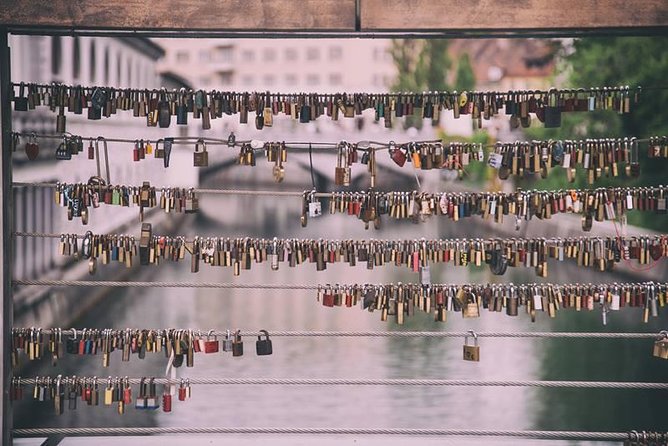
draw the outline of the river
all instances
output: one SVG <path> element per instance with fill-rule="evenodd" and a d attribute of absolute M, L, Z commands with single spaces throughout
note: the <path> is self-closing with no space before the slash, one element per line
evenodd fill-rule
<path fill-rule="evenodd" d="M 138 411 L 130 407 L 123 416 L 117 416 L 115 407 L 86 407 L 80 402 L 77 410 L 54 416 L 50 404 L 34 402 L 27 398 L 17 404 L 15 426 L 181 426 L 422 428 L 575 430 L 596 431 L 665 430 L 668 425 L 665 414 L 666 391 L 547 389 L 521 387 L 315 386 L 242 385 L 200 386 L 192 387 L 192 398 L 186 402 L 174 401 L 173 413 Z M 252 338 L 245 338 L 245 355 L 235 359 L 230 354 L 196 355 L 194 368 L 178 368 L 178 376 L 192 377 L 359 378 L 431 378 L 487 380 L 532 380 L 667 381 L 668 362 L 651 357 L 652 340 L 508 339 L 482 339 L 480 363 L 462 361 L 463 339 L 387 338 L 273 338 L 272 356 L 256 357 Z M 611 314 L 607 328 L 602 326 L 600 312 L 560 311 L 555 320 L 542 313 L 534 324 L 527 315 L 511 318 L 502 313 L 483 312 L 479 319 L 464 319 L 450 312 L 447 323 L 434 322 L 432 316 L 418 313 L 402 326 L 380 320 L 380 315 L 355 308 L 326 308 L 316 302 L 314 291 L 157 288 L 115 288 L 101 304 L 75 325 L 79 328 L 166 328 L 269 330 L 334 330 L 623 331 L 658 331 L 666 328 L 666 316 L 643 325 L 639 309 L 629 309 Z M 231 270 L 202 265 L 198 274 L 189 273 L 189 262 L 140 268 L 136 280 L 260 283 L 375 283 L 418 280 L 408 269 L 387 266 L 368 271 L 365 266 L 330 265 L 325 272 L 315 273 L 315 265 L 305 264 L 292 269 L 283 263 L 278 271 L 271 271 L 268 264 L 255 265 L 235 278 Z M 391 223 L 386 219 L 383 231 L 363 230 L 362 223 L 345 216 L 323 216 L 320 221 L 312 219 L 306 229 L 299 228 L 297 214 L 287 213 L 259 229 L 225 227 L 207 216 L 190 216 L 181 230 L 185 235 L 240 235 L 321 237 L 325 228 L 327 238 L 386 238 L 462 236 L 461 227 L 431 224 Z M 164 376 L 165 357 L 148 354 L 147 359 L 121 363 L 120 352 L 113 353 L 110 368 L 102 370 L 100 357 L 65 357 L 55 370 L 45 364 L 37 373 L 112 376 Z M 432 265 L 432 282 L 439 283 L 535 281 L 533 271 L 510 268 L 505 277 L 495 277 L 485 268 L 460 268 Z M 395 437 L 355 438 L 354 437 L 272 437 L 273 444 L 392 444 L 444 444 L 442 439 Z M 623 280 L 613 275 L 580 270 L 574 265 L 552 263 L 547 281 L 560 283 L 574 280 L 607 282 Z M 252 197 L 202 197 L 200 205 L 238 216 L 257 203 Z M 456 444 L 517 444 L 517 440 L 472 438 Z M 247 436 L 229 436 L 234 444 L 250 444 Z M 203 436 L 201 444 L 207 444 L 211 437 Z"/>

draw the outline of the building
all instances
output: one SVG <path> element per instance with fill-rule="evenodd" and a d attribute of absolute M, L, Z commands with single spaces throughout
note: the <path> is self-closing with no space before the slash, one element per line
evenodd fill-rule
<path fill-rule="evenodd" d="M 393 81 L 396 71 L 391 57 L 388 52 L 389 40 L 382 39 L 168 39 L 155 39 L 168 51 L 158 66 L 160 71 L 172 71 L 199 88 L 234 90 L 274 90 L 286 92 L 316 91 L 326 93 L 350 91 L 386 92 Z"/>
<path fill-rule="evenodd" d="M 13 82 L 49 84 L 56 82 L 70 85 L 145 88 L 159 88 L 163 82 L 155 64 L 165 53 L 157 43 L 147 39 L 80 37 L 10 36 L 11 62 L 11 74 Z M 18 183 L 49 182 L 85 182 L 96 173 L 96 162 L 88 159 L 85 152 L 67 161 L 56 161 L 54 154 L 60 139 L 38 139 L 40 154 L 36 160 L 29 162 L 23 150 L 28 138 L 22 138 L 13 157 L 13 182 Z M 78 219 L 67 221 L 67 208 L 55 205 L 54 189 L 34 186 L 14 187 L 14 227 L 16 231 L 55 233 L 81 233 L 87 229 Z M 146 127 L 145 121 L 132 117 L 132 112 L 120 112 L 114 118 L 89 121 L 85 113 L 81 115 L 66 113 L 67 132 L 84 137 L 86 147 L 89 138 L 104 137 L 154 140 L 166 136 L 182 136 L 187 129 L 171 127 L 168 131 Z M 57 278 L 67 260 L 57 252 L 55 239 L 16 237 L 14 248 L 14 277 L 32 279 L 47 277 Z M 125 143 L 109 143 L 110 177 L 112 184 L 141 185 L 143 180 L 157 186 L 166 185 L 162 180 L 164 170 L 161 160 L 148 159 L 138 163 L 127 163 L 132 157 L 132 145 Z M 138 209 L 113 206 L 102 206 L 90 212 L 89 228 L 98 233 L 113 233 L 123 226 L 137 223 Z M 28 112 L 13 111 L 13 131 L 20 132 L 56 135 L 56 114 L 43 105 Z M 179 183 L 173 185 L 186 187 L 197 185 L 197 172 L 193 169 L 182 169 L 171 178 L 177 178 Z M 18 312 L 23 301 L 35 300 L 36 295 L 43 293 L 44 288 L 23 287 L 15 294 Z M 174 163 L 192 161 L 191 151 L 179 150 L 173 155 Z M 169 78 L 169 84 L 176 88 L 190 85 L 179 83 L 179 78 Z"/>

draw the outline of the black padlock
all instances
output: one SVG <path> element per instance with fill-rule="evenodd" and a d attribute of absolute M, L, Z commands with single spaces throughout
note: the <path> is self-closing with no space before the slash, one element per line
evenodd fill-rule
<path fill-rule="evenodd" d="M 175 138 L 169 137 L 168 138 L 164 138 L 163 143 L 163 163 L 165 168 L 169 167 L 170 158 L 172 147 Z"/>
<path fill-rule="evenodd" d="M 91 96 L 91 102 L 92 106 L 98 109 L 101 109 L 106 106 L 107 100 L 107 94 L 105 89 L 99 88 L 95 88 Z"/>
<path fill-rule="evenodd" d="M 256 342 L 256 352 L 258 356 L 265 355 L 270 355 L 273 353 L 272 346 L 272 342 L 269 338 L 269 333 L 265 330 L 260 330 L 261 335 L 258 336 L 258 340 Z M 266 339 L 262 339 L 262 335 L 263 333 Z"/>
<path fill-rule="evenodd" d="M 309 123 L 310 121 L 311 112 L 311 108 L 309 105 L 303 104 L 300 110 L 300 118 L 299 116 L 300 123 Z"/>
<path fill-rule="evenodd" d="M 176 123 L 179 125 L 188 125 L 188 107 L 185 90 L 182 87 L 179 102 L 176 106 Z"/>
<path fill-rule="evenodd" d="M 25 94 L 25 86 L 24 82 L 21 82 L 19 88 L 19 96 L 14 97 L 14 111 L 28 111 L 28 99 Z"/>
<path fill-rule="evenodd" d="M 170 105 L 166 98 L 165 90 L 163 90 L 160 96 L 160 100 L 158 103 L 158 123 L 160 128 L 169 128 L 171 121 L 171 114 Z"/>
<path fill-rule="evenodd" d="M 100 120 L 101 118 L 101 109 L 93 105 L 91 105 L 88 109 L 88 114 L 87 116 L 89 120 Z"/>
<path fill-rule="evenodd" d="M 60 143 L 56 150 L 55 154 L 55 158 L 58 160 L 70 160 L 72 157 L 72 155 L 69 148 L 69 144 L 68 143 L 64 141 L 64 142 Z"/>
<path fill-rule="evenodd" d="M 264 118 L 258 107 L 258 111 L 255 120 L 255 125 L 257 130 L 262 130 L 264 126 Z"/>
<path fill-rule="evenodd" d="M 557 91 L 555 89 L 551 89 L 548 93 L 547 99 L 547 103 L 544 108 L 544 124 L 545 128 L 557 128 L 561 126 L 561 109 L 559 106 L 559 100 Z"/>
<path fill-rule="evenodd" d="M 237 357 L 243 355 L 243 342 L 241 339 L 240 329 L 235 332 L 234 338 L 232 344 L 232 352 L 233 356 Z M 270 343 L 270 350 L 271 348 L 271 341 Z"/>

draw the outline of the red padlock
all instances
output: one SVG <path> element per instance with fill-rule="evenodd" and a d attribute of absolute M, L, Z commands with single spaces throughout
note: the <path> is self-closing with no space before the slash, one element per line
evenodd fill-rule
<path fill-rule="evenodd" d="M 334 306 L 335 302 L 334 294 L 330 291 L 325 292 L 325 294 L 323 294 L 322 300 L 323 306 L 332 307 Z"/>
<path fill-rule="evenodd" d="M 181 381 L 178 391 L 178 397 L 179 401 L 185 401 L 187 397 L 187 391 L 184 380 L 182 378 Z"/>
<path fill-rule="evenodd" d="M 163 412 L 171 412 L 172 410 L 172 396 L 169 392 L 169 385 L 166 384 L 164 390 L 162 401 Z"/>
<path fill-rule="evenodd" d="M 132 403 L 132 389 L 129 382 L 129 380 L 126 376 L 125 381 L 125 385 L 123 391 L 123 400 L 124 404 L 129 405 L 133 404 Z"/>
<path fill-rule="evenodd" d="M 135 142 L 135 144 L 133 150 L 133 161 L 138 162 L 140 159 L 140 154 L 139 143 L 137 139 Z"/>
<path fill-rule="evenodd" d="M 212 330 L 207 334 L 207 339 L 204 344 L 204 353 L 217 353 L 219 350 L 219 342 L 216 337 L 217 336 L 213 335 L 213 330 Z"/>

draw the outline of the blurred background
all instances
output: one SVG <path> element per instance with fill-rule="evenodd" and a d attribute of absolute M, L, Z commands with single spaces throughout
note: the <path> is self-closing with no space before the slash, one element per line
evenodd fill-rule
<path fill-rule="evenodd" d="M 491 91 L 628 85 L 663 86 L 668 68 L 667 38 L 407 40 L 365 39 L 168 39 L 11 36 L 12 81 L 116 87 L 324 93 L 459 90 Z M 175 403 L 173 413 L 129 411 L 120 417 L 113 407 L 86 407 L 54 417 L 51 406 L 26 399 L 15 404 L 15 427 L 92 426 L 386 427 L 616 431 L 666 429 L 665 391 L 545 389 L 523 388 L 194 386 L 192 400 Z M 489 312 L 472 321 L 451 313 L 446 323 L 434 322 L 431 315 L 417 314 L 401 326 L 356 308 L 324 308 L 311 291 L 184 289 L 15 287 L 15 327 L 158 328 L 305 330 L 657 331 L 668 326 L 665 314 L 643 325 L 640 308 L 611 313 L 607 327 L 602 325 L 600 312 L 561 311 L 555 320 L 542 313 L 534 324 L 526 315 L 515 318 Z M 193 369 L 180 368 L 177 375 L 191 377 L 400 378 L 667 381 L 668 362 L 651 357 L 651 340 L 482 339 L 480 364 L 460 360 L 464 339 L 275 338 L 273 356 L 256 358 L 249 338 L 244 356 L 198 355 Z M 441 139 L 487 143 L 534 139 L 667 135 L 668 125 L 663 115 L 668 89 L 644 94 L 634 113 L 621 116 L 611 111 L 564 114 L 562 128 L 545 130 L 535 118 L 531 128 L 511 130 L 505 115 L 483 122 L 482 129 L 474 129 L 470 117 L 442 113 L 439 122 L 399 119 L 391 130 L 376 122 L 371 110 L 354 119 L 329 120 L 326 116 L 306 125 L 278 116 L 273 127 L 258 131 L 252 125 L 240 125 L 235 115 L 212 121 L 212 129 L 204 132 L 197 120 L 167 129 L 148 128 L 129 111 L 95 122 L 68 113 L 67 130 L 86 139 L 99 136 L 151 140 L 171 136 L 204 136 L 271 141 L 339 142 Z M 402 239 L 506 236 L 561 236 L 581 234 L 579 217 L 564 215 L 524 224 L 517 233 L 513 222 L 487 223 L 476 217 L 455 223 L 436 215 L 419 224 L 384 219 L 380 230 L 365 230 L 362 222 L 347 216 L 325 214 L 302 229 L 299 224 L 300 198 L 201 195 L 199 213 L 193 215 L 152 213 L 146 217 L 160 234 L 227 236 Z M 289 152 L 284 183 L 273 183 L 271 164 L 260 158 L 255 168 L 235 165 L 237 150 L 221 146 L 209 148 L 209 168 L 192 168 L 192 147 L 176 146 L 170 169 L 150 157 L 139 163 L 132 162 L 132 144 L 109 143 L 112 184 L 226 188 L 299 191 L 312 188 L 308 154 Z M 194 276 L 184 262 L 129 269 L 110 265 L 99 268 L 95 279 L 261 283 L 349 283 L 418 282 L 418 276 L 404 268 L 331 265 L 319 274 L 311 264 L 271 271 L 265 263 L 234 277 L 230 269 L 204 267 Z M 51 188 L 19 187 L 14 189 L 14 223 L 16 231 L 68 233 L 139 233 L 138 208 L 102 207 L 92 210 L 88 228 L 66 218 L 66 209 L 55 205 Z M 418 190 L 417 176 L 423 191 L 545 189 L 571 188 L 558 168 L 545 180 L 498 181 L 495 171 L 481 163 L 470 164 L 462 181 L 449 171 L 397 169 L 385 152 L 379 152 L 378 190 Z M 546 280 L 527 270 L 511 268 L 505 276 L 495 277 L 485 268 L 432 265 L 432 283 L 499 282 L 603 282 L 666 279 L 666 264 L 662 262 L 644 272 L 623 266 L 611 273 L 584 271 L 569 263 L 551 265 Z M 57 240 L 16 237 L 14 275 L 20 279 L 87 279 L 87 265 L 58 255 Z M 166 362 L 161 354 L 121 364 L 118 351 L 104 370 L 98 357 L 67 356 L 54 369 L 48 361 L 24 362 L 18 375 L 72 374 L 88 376 L 162 376 Z M 56 142 L 40 141 L 40 158 L 29 162 L 22 150 L 14 155 L 14 182 L 85 181 L 95 173 L 95 162 L 80 156 L 68 161 L 54 161 Z M 14 114 L 14 131 L 54 134 L 55 114 L 40 106 L 34 112 Z M 666 163 L 649 161 L 641 150 L 641 176 L 636 180 L 600 181 L 596 185 L 655 185 L 664 183 Z M 316 153 L 312 162 L 318 191 L 334 191 L 335 154 Z M 628 231 L 667 231 L 666 216 L 630 213 Z M 369 187 L 366 166 L 354 165 L 351 191 Z M 613 224 L 595 223 L 593 234 L 615 235 Z M 397 438 L 384 440 L 398 445 L 426 439 Z M 578 178 L 575 187 L 587 187 L 585 178 Z"/>

